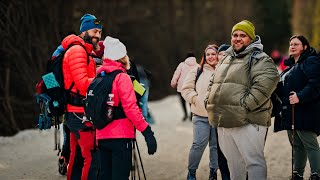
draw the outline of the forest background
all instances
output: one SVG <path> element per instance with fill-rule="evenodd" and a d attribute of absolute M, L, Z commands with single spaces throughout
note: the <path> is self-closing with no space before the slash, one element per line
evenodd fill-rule
<path fill-rule="evenodd" d="M 34 96 L 36 83 L 44 71 L 46 62 L 66 34 L 71 31 L 79 32 L 80 18 L 86 13 L 92 13 L 103 22 L 102 39 L 107 36 L 117 37 L 126 45 L 129 57 L 137 63 L 142 65 L 153 74 L 150 100 L 157 100 L 175 93 L 175 89 L 170 88 L 170 80 L 176 67 L 184 58 L 187 52 L 193 51 L 200 63 L 204 48 L 210 43 L 214 43 L 220 45 L 224 43 L 230 44 L 230 35 L 233 24 L 245 19 L 250 20 L 256 26 L 256 34 L 260 35 L 266 52 L 270 54 L 272 50 L 277 49 L 283 54 L 287 54 L 288 40 L 292 34 L 301 34 L 307 37 L 314 48 L 320 50 L 320 0 L 224 0 L 135 0 L 97 0 L 93 1 L 77 0 L 10 0 L 0 2 L 0 136 L 14 135 L 20 130 L 36 127 L 38 110 Z"/>

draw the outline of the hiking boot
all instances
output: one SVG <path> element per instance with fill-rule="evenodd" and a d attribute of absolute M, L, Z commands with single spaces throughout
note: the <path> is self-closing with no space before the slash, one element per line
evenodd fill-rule
<path fill-rule="evenodd" d="M 210 168 L 209 180 L 217 180 L 217 169 Z"/>
<path fill-rule="evenodd" d="M 320 180 L 320 175 L 317 173 L 312 173 L 309 179 L 310 180 Z"/>
<path fill-rule="evenodd" d="M 58 170 L 61 175 L 66 175 L 67 171 L 67 164 L 66 159 L 62 156 L 61 156 L 58 161 Z"/>
<path fill-rule="evenodd" d="M 196 180 L 196 170 L 189 170 L 187 177 L 187 180 Z"/>
<path fill-rule="evenodd" d="M 293 172 L 293 177 L 292 175 L 291 180 L 303 180 L 303 176 L 301 175 L 296 171 Z"/>

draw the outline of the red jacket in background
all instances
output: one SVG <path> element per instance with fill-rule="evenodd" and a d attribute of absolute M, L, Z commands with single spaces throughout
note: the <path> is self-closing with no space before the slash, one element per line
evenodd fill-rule
<path fill-rule="evenodd" d="M 93 58 L 89 55 L 89 64 L 87 64 L 87 51 L 90 55 L 93 50 L 93 45 L 84 42 L 84 41 L 81 37 L 74 35 L 68 35 L 62 42 L 62 48 L 67 49 L 69 45 L 74 44 L 79 44 L 84 45 L 85 49 L 79 45 L 72 46 L 71 48 L 66 51 L 63 62 L 63 69 L 64 81 L 65 89 L 69 89 L 73 81 L 75 84 L 71 91 L 76 93 L 78 89 L 81 96 L 86 96 L 86 92 L 89 86 L 93 79 L 96 75 L 96 66 Z M 78 107 L 67 104 L 67 112 L 73 112 L 84 113 L 84 107 Z"/>
<path fill-rule="evenodd" d="M 113 102 L 115 106 L 119 106 L 120 101 L 127 118 L 119 119 L 120 120 L 115 120 L 109 124 L 104 128 L 100 130 L 96 129 L 96 138 L 99 139 L 125 138 L 134 138 L 135 136 L 134 131 L 134 127 L 141 132 L 147 128 L 148 124 L 145 120 L 143 116 L 141 111 L 138 106 L 132 82 L 128 74 L 124 73 L 119 73 L 115 78 L 112 85 L 112 94 L 114 94 Z M 110 72 L 117 70 L 121 70 L 126 73 L 126 70 L 121 66 L 123 66 L 120 62 L 112 61 L 113 60 L 104 59 L 103 65 L 98 69 L 98 73 L 103 71 Z"/>

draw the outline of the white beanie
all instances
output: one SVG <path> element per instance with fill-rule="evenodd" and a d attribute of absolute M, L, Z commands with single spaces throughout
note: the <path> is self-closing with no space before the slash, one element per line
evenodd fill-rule
<path fill-rule="evenodd" d="M 125 45 L 121 42 L 120 43 L 119 39 L 113 38 L 109 36 L 107 36 L 104 41 L 103 44 L 105 48 L 104 49 L 104 57 L 111 60 L 118 60 L 126 56 L 127 52 Z"/>

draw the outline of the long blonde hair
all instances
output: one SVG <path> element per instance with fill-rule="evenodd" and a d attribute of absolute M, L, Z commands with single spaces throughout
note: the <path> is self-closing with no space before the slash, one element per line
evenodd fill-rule
<path fill-rule="evenodd" d="M 117 61 L 123 64 L 124 68 L 127 70 L 131 69 L 130 68 L 130 63 L 129 58 L 126 54 L 124 57 L 118 60 Z"/>

